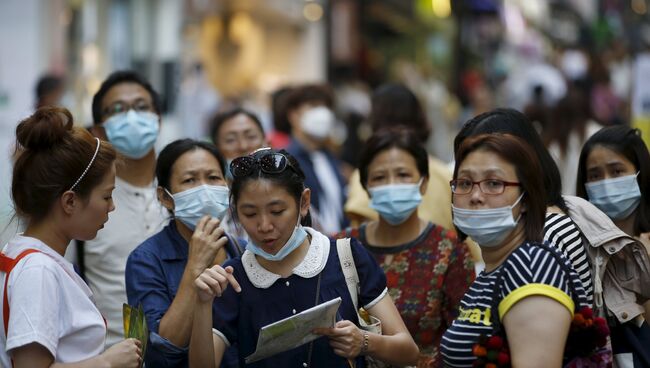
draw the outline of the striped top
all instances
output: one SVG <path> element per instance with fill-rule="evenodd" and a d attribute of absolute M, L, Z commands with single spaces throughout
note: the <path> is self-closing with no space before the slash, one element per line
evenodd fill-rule
<path fill-rule="evenodd" d="M 591 268 L 586 249 L 588 245 L 583 243 L 583 238 L 578 227 L 569 216 L 557 213 L 547 213 L 544 228 L 544 241 L 547 242 L 561 250 L 564 255 L 568 258 L 579 277 L 586 292 L 588 302 L 591 307 L 593 301 L 593 290 Z"/>
<path fill-rule="evenodd" d="M 494 326 L 491 321 L 492 307 L 492 299 L 496 282 L 499 276 L 501 285 L 498 296 L 501 300 L 498 304 L 498 313 L 501 320 L 513 305 L 524 298 L 535 295 L 542 295 L 553 299 L 570 309 L 572 316 L 575 308 L 568 282 L 572 282 L 581 304 L 585 304 L 585 293 L 577 275 L 566 258 L 558 252 L 569 273 L 565 271 L 557 259 L 549 252 L 556 251 L 552 248 L 543 248 L 530 243 L 524 243 L 514 250 L 500 266 L 488 273 L 484 271 L 479 275 L 464 296 L 459 307 L 459 315 L 443 335 L 440 351 L 445 367 L 472 367 L 475 358 L 472 353 L 472 348 L 482 334 L 492 336 Z"/>

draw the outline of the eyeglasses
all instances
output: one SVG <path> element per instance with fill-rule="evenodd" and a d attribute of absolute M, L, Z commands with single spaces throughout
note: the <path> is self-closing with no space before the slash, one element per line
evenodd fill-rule
<path fill-rule="evenodd" d="M 462 195 L 468 194 L 472 192 L 474 186 L 478 185 L 482 193 L 490 195 L 495 195 L 502 194 L 507 186 L 521 186 L 520 182 L 511 182 L 495 179 L 487 179 L 480 181 L 473 181 L 466 179 L 457 179 L 450 181 L 451 190 L 453 194 Z"/>
<path fill-rule="evenodd" d="M 298 173 L 298 172 L 289 161 L 288 157 L 281 153 L 277 152 L 272 152 L 270 148 L 263 148 L 253 152 L 252 155 L 235 158 L 230 165 L 230 170 L 234 178 L 235 177 L 244 177 L 249 175 L 257 168 L 263 172 L 269 174 L 278 174 L 284 171 L 288 168 L 291 168 L 294 172 Z M 263 153 L 255 157 L 254 154 L 262 150 L 269 150 L 270 152 Z"/>
<path fill-rule="evenodd" d="M 147 101 L 143 99 L 139 99 L 134 102 L 135 103 L 129 104 L 123 101 L 117 101 L 104 109 L 102 112 L 103 117 L 111 117 L 118 114 L 128 111 L 132 109 L 137 112 L 153 112 L 153 108 L 152 104 Z"/>

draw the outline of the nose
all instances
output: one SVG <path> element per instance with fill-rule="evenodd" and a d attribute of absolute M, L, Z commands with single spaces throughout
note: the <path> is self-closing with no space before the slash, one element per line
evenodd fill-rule
<path fill-rule="evenodd" d="M 110 203 L 109 209 L 108 211 L 109 213 L 115 210 L 115 205 L 113 200 L 111 200 Z"/>
<path fill-rule="evenodd" d="M 480 188 L 478 183 L 474 183 L 471 192 L 469 193 L 470 197 L 470 203 L 473 204 L 478 204 L 483 203 L 484 198 L 484 194 Z"/>
<path fill-rule="evenodd" d="M 272 220 L 271 222 L 269 216 L 265 215 L 261 215 L 260 217 L 260 221 L 258 223 L 258 231 L 261 233 L 268 233 L 272 231 L 274 227 L 273 228 Z"/>
<path fill-rule="evenodd" d="M 251 150 L 251 147 L 248 141 L 245 137 L 239 137 L 238 141 L 239 151 L 240 156 L 244 156 L 249 154 Z"/>

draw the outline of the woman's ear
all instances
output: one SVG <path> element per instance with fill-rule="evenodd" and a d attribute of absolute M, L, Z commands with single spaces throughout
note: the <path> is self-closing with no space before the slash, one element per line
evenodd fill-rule
<path fill-rule="evenodd" d="M 300 212 L 301 218 L 302 218 L 306 217 L 309 211 L 310 207 L 311 195 L 311 191 L 309 188 L 305 188 L 302 193 L 300 204 Z"/>
<path fill-rule="evenodd" d="M 79 199 L 75 193 L 75 192 L 69 190 L 64 192 L 60 198 L 60 203 L 65 214 L 70 216 L 74 213 L 75 209 L 79 204 Z"/>
<path fill-rule="evenodd" d="M 420 187 L 420 191 L 421 195 L 425 196 L 428 186 L 429 177 L 422 177 L 422 181 Z"/>
<path fill-rule="evenodd" d="M 157 188 L 157 197 L 159 201 L 165 208 L 171 212 L 173 212 L 174 208 L 174 204 L 173 199 L 167 192 L 163 187 L 159 186 Z"/>

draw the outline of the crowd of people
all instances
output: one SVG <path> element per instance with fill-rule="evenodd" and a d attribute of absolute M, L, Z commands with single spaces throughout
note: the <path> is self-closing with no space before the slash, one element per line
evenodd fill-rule
<path fill-rule="evenodd" d="M 64 108 L 44 105 L 16 126 L 16 150 L 11 191 L 17 214 L 27 222 L 24 230 L 5 245 L 0 256 L 0 273 L 4 279 L 0 363 L 4 367 L 153 367 L 562 367 L 650 367 L 650 199 L 650 154 L 638 131 L 623 124 L 601 128 L 580 143 L 573 166 L 558 168 L 554 149 L 573 156 L 563 140 L 538 133 L 531 118 L 515 109 L 500 108 L 479 114 L 465 122 L 454 140 L 454 169 L 429 154 L 424 146 L 432 132 L 417 97 L 403 84 L 386 84 L 375 90 L 367 120 L 373 132 L 358 150 L 357 167 L 346 170 L 330 137 L 336 123 L 332 90 L 322 84 L 290 87 L 277 96 L 276 133 L 265 132 L 257 115 L 240 106 L 220 112 L 213 118 L 209 142 L 186 138 L 173 141 L 156 153 L 154 147 L 162 123 L 160 98 L 148 81 L 132 71 L 117 71 L 102 83 L 92 101 L 93 125 L 87 129 L 75 126 L 73 116 Z M 311 341 L 250 363 L 245 359 L 257 351 L 260 328 L 340 297 L 335 324 L 316 328 Z M 142 307 L 149 332 L 146 342 L 124 336 L 123 303 Z M 574 187 L 567 191 L 563 171 L 574 172 Z"/>

